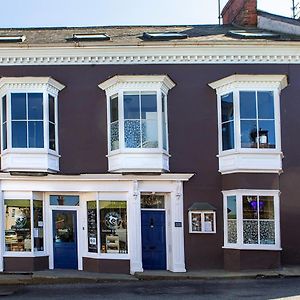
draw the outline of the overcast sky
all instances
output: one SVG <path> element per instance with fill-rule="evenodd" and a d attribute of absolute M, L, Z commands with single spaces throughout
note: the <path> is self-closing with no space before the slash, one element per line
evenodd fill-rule
<path fill-rule="evenodd" d="M 1 8 L 0 27 L 27 27 L 72 26 L 113 25 L 146 25 L 189 24 L 218 24 L 218 0 L 1 0 Z M 258 0 L 258 8 L 270 12 L 291 17 L 291 12 L 292 0 Z M 221 8 L 225 5 L 228 0 L 221 0 Z"/>

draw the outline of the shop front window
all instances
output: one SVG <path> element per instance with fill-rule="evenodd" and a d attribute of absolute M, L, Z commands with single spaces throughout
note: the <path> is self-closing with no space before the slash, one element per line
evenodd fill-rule
<path fill-rule="evenodd" d="M 39 200 L 34 200 L 33 203 L 34 226 L 33 228 L 34 246 L 34 250 L 37 251 L 43 251 L 44 249 L 44 236 L 43 229 L 44 231 L 43 212 L 43 202 Z"/>
<path fill-rule="evenodd" d="M 101 248 L 101 253 L 128 253 L 127 227 L 127 205 L 126 201 L 100 201 L 99 205 L 100 207 L 100 226 Z"/>
<path fill-rule="evenodd" d="M 5 210 L 6 214 L 5 223 L 5 251 L 29 252 L 32 250 L 31 245 L 31 219 L 30 200 L 5 200 Z"/>
<path fill-rule="evenodd" d="M 88 238 L 88 252 L 97 253 L 98 253 L 97 231 L 97 206 L 97 202 L 95 201 L 88 201 L 87 204 L 87 218 Z"/>

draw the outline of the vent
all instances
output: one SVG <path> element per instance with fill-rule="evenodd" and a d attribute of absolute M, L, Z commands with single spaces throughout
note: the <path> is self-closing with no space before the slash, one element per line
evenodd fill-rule
<path fill-rule="evenodd" d="M 145 40 L 164 40 L 181 39 L 185 39 L 189 36 L 187 34 L 175 32 L 158 32 L 154 33 L 144 32 L 142 38 Z"/>
<path fill-rule="evenodd" d="M 73 34 L 73 38 L 71 39 L 78 41 L 97 41 L 110 40 L 110 37 L 108 35 L 101 33 L 99 34 Z"/>
<path fill-rule="evenodd" d="M 281 35 L 269 32 L 255 31 L 237 30 L 232 30 L 227 33 L 228 37 L 229 36 L 242 39 L 268 39 L 279 38 L 280 36 Z"/>
<path fill-rule="evenodd" d="M 20 42 L 24 42 L 26 38 L 23 34 L 22 36 L 0 36 L 0 43 L 2 42 L 11 43 Z"/>

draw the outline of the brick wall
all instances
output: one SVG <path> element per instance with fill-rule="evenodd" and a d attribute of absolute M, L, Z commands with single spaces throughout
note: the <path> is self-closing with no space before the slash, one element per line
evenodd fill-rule
<path fill-rule="evenodd" d="M 222 13 L 223 19 L 223 24 L 229 24 L 234 23 L 243 26 L 256 26 L 257 24 L 257 0 L 229 0 L 223 9 Z"/>

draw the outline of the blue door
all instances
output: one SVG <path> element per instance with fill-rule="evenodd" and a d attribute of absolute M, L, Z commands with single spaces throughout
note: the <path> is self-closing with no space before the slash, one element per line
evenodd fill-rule
<path fill-rule="evenodd" d="M 53 233 L 54 257 L 54 268 L 67 269 L 78 269 L 77 244 L 77 224 L 76 211 L 60 211 L 53 211 Z"/>
<path fill-rule="evenodd" d="M 142 210 L 141 214 L 142 238 L 142 256 L 143 268 L 146 270 L 166 270 L 166 243 L 165 220 L 165 211 L 150 211 Z"/>

